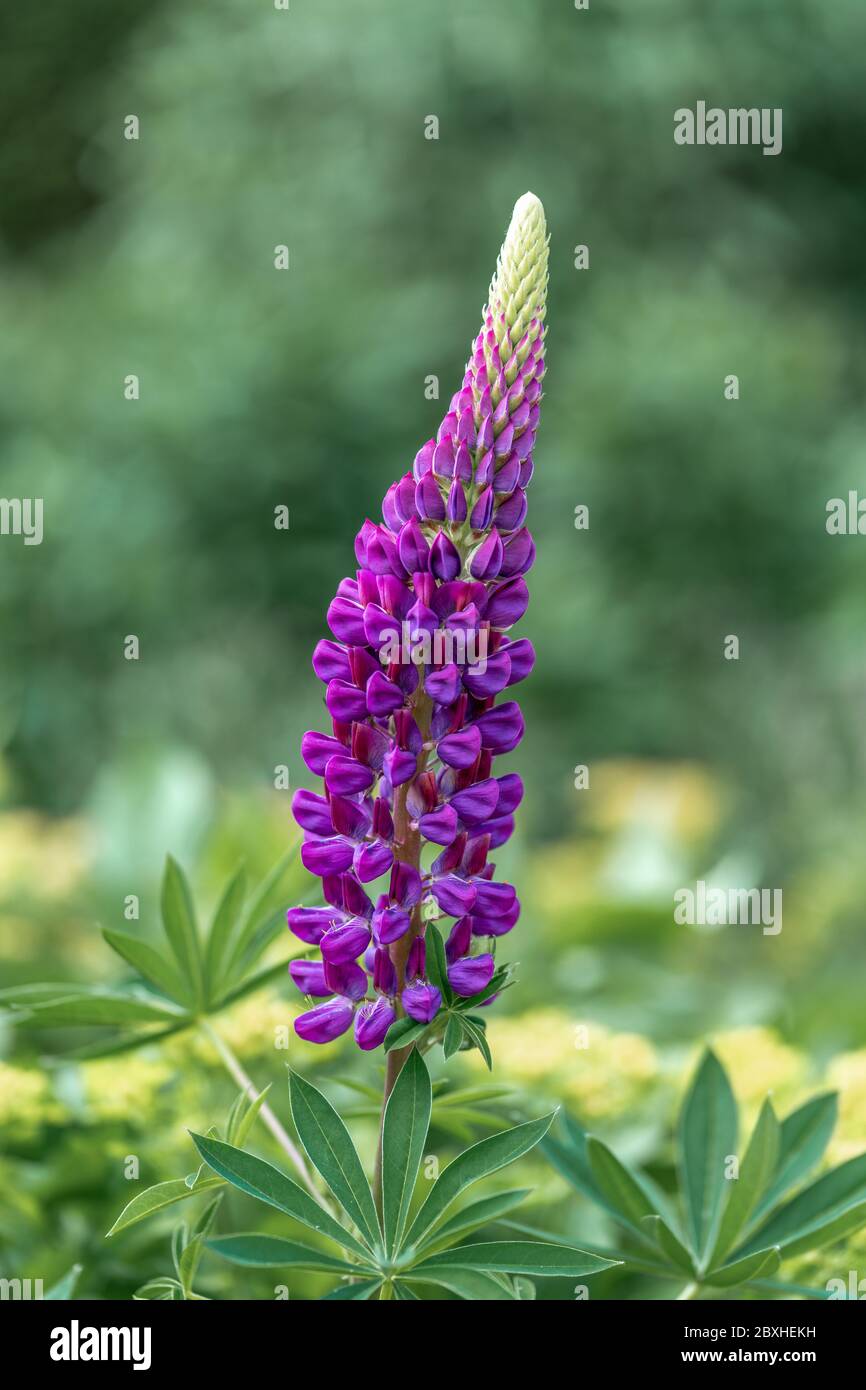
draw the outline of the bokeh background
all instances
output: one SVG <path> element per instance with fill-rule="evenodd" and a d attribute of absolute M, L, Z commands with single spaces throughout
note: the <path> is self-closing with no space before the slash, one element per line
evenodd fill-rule
<path fill-rule="evenodd" d="M 141 934 L 156 931 L 158 878 L 168 849 L 186 865 L 206 907 L 239 857 L 263 875 L 291 838 L 288 792 L 273 789 L 278 764 L 303 783 L 299 736 L 324 715 L 309 657 L 336 582 L 353 568 L 353 534 L 435 428 L 461 372 L 512 203 L 529 187 L 544 200 L 551 234 L 549 370 L 529 516 L 539 549 L 523 631 L 537 644 L 538 666 L 522 693 L 528 736 L 512 762 L 528 783 L 518 836 L 502 855 L 525 907 L 506 954 L 521 961 L 520 979 L 489 1023 L 500 1082 L 569 1105 L 637 1159 L 664 1154 L 672 1107 L 700 1041 L 714 1038 L 748 1106 L 773 1086 L 783 1108 L 820 1084 L 843 1087 L 837 1157 L 854 1152 L 866 1131 L 866 934 L 864 930 L 866 541 L 825 533 L 826 501 L 865 485 L 865 10 L 858 0 L 609 0 L 578 13 L 569 0 L 292 1 L 287 13 L 249 0 L 47 0 L 0 16 L 0 315 L 2 495 L 44 497 L 44 544 L 0 539 L 0 945 L 3 981 L 117 979 L 98 927 L 123 927 L 124 895 L 141 895 Z M 232 1090 L 198 1041 L 85 1065 L 48 1059 L 38 1037 L 0 1036 L 1 1269 L 53 1277 L 78 1260 L 90 1296 L 124 1296 L 166 1264 L 168 1222 L 107 1247 L 101 1237 L 129 1195 L 120 1160 L 141 1153 L 151 1182 L 191 1167 L 183 1129 L 222 1115 Z M 783 932 L 675 927 L 671 895 L 695 880 L 784 889 Z M 784 108 L 784 153 L 674 145 L 673 110 L 696 103 Z M 272 1029 L 297 1007 L 287 982 L 224 1022 L 257 1081 L 282 1077 Z M 592 1235 L 591 1218 L 538 1160 L 538 1220 Z M 296 1061 L 331 1079 L 377 1080 L 375 1060 L 297 1049 Z M 203 1291 L 238 1296 L 237 1275 L 214 1263 L 203 1271 Z M 140 637 L 140 661 L 123 660 L 125 635 Z M 739 636 L 740 661 L 723 660 L 726 635 Z M 140 400 L 123 399 L 127 374 L 140 376 Z M 289 532 L 273 528 L 275 506 L 290 508 Z M 727 374 L 740 377 L 740 400 L 724 400 Z M 274 246 L 285 243 L 291 269 L 274 270 Z M 140 118 L 140 139 L 123 139 L 126 115 Z M 590 247 L 589 269 L 574 269 L 576 245 Z M 441 381 L 441 401 L 424 397 L 429 374 Z M 424 139 L 426 116 L 439 117 L 439 140 Z M 574 530 L 579 504 L 590 507 L 589 530 Z M 589 789 L 574 788 L 575 766 L 589 767 Z"/>

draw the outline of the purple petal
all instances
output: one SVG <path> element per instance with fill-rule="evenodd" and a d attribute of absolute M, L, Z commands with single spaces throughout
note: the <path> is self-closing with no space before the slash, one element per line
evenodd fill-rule
<path fill-rule="evenodd" d="M 467 957 L 454 963 L 447 968 L 448 981 L 455 993 L 463 997 L 470 997 L 486 988 L 493 976 L 495 964 L 492 954 L 484 954 L 473 957 Z"/>
<path fill-rule="evenodd" d="M 354 1008 L 350 1001 L 337 997 L 301 1015 L 295 1020 L 294 1027 L 297 1035 L 304 1040 L 312 1043 L 321 1044 L 331 1042 L 346 1032 L 352 1023 Z"/>
<path fill-rule="evenodd" d="M 401 1000 L 405 1013 L 414 1020 L 425 1024 L 431 1022 L 438 1012 L 441 1004 L 441 995 L 437 988 L 429 984 L 418 983 L 403 990 Z"/>
<path fill-rule="evenodd" d="M 323 957 L 327 962 L 338 965 L 357 960 L 371 940 L 370 928 L 364 918 L 354 918 L 347 922 L 331 927 L 323 936 L 319 944 Z"/>
<path fill-rule="evenodd" d="M 372 1050 L 380 1046 L 396 1017 L 395 1009 L 384 997 L 380 997 L 375 1003 L 362 1005 L 356 1013 L 354 1029 L 356 1042 L 363 1051 Z"/>

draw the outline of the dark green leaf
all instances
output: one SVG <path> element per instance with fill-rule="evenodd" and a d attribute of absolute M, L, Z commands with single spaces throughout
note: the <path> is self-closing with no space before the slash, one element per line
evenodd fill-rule
<path fill-rule="evenodd" d="M 425 1032 L 428 1025 L 416 1022 L 408 1017 L 396 1021 L 389 1030 L 385 1038 L 384 1049 L 386 1053 L 398 1048 L 406 1047 L 417 1040 Z"/>
<path fill-rule="evenodd" d="M 436 1229 L 435 1233 L 420 1243 L 420 1251 L 444 1249 L 459 1236 L 468 1234 L 496 1220 L 519 1205 L 533 1189 L 524 1188 L 504 1191 L 472 1202 Z"/>
<path fill-rule="evenodd" d="M 425 934 L 426 956 L 426 971 L 429 982 L 439 990 L 446 1008 L 450 1005 L 454 997 L 447 977 L 447 961 L 442 937 L 434 922 L 429 922 Z"/>
<path fill-rule="evenodd" d="M 243 1233 L 212 1238 L 207 1243 L 208 1249 L 233 1263 L 247 1267 L 266 1268 L 293 1267 L 311 1271 L 334 1272 L 341 1274 L 356 1274 L 362 1267 L 302 1244 L 271 1235 L 252 1233 Z"/>
<path fill-rule="evenodd" d="M 600 1140 L 590 1136 L 587 1141 L 587 1155 L 594 1180 L 599 1189 L 618 1214 L 619 1218 L 635 1229 L 640 1230 L 640 1223 L 644 1217 L 654 1214 L 654 1208 L 634 1176 Z"/>
<path fill-rule="evenodd" d="M 95 991 L 70 993 L 67 997 L 33 1007 L 26 1021 L 32 1026 L 45 1027 L 68 1026 L 117 1026 L 134 1023 L 165 1023 L 177 1020 L 180 1016 L 174 1008 L 127 994 Z"/>
<path fill-rule="evenodd" d="M 443 1040 L 443 1050 L 446 1061 L 460 1049 L 464 1036 L 462 1023 L 460 1017 L 456 1015 L 451 1015 L 448 1020 Z"/>
<path fill-rule="evenodd" d="M 215 913 L 207 941 L 205 961 L 205 974 L 208 1000 L 211 1001 L 218 997 L 221 984 L 224 961 L 229 943 L 237 925 L 243 906 L 246 894 L 246 873 L 241 865 L 227 884 Z"/>
<path fill-rule="evenodd" d="M 311 1084 L 294 1072 L 289 1072 L 289 1086 L 292 1115 L 300 1139 L 311 1160 L 335 1196 L 372 1246 L 376 1245 L 381 1237 L 378 1219 L 369 1184 L 351 1138 L 342 1120 L 328 1100 Z"/>
<path fill-rule="evenodd" d="M 438 1266 L 426 1273 L 416 1275 L 415 1271 L 408 1271 L 400 1278 L 413 1282 L 437 1285 L 445 1288 L 467 1301 L 512 1301 L 516 1296 L 491 1274 L 458 1266 Z"/>
<path fill-rule="evenodd" d="M 139 1193 L 126 1205 L 109 1231 L 106 1237 L 111 1237 L 130 1226 L 175 1203 L 186 1199 L 208 1189 L 221 1186 L 221 1178 L 209 1177 L 195 1188 L 188 1186 L 185 1179 L 176 1179 L 156 1184 Z"/>
<path fill-rule="evenodd" d="M 702 1060 L 685 1099 L 680 1118 L 679 1131 L 680 1156 L 688 1225 L 693 1250 L 699 1260 L 703 1260 L 715 1241 L 725 1187 L 725 1165 L 730 1156 L 736 1154 L 737 1134 L 737 1107 L 726 1072 L 712 1052 L 708 1049 Z"/>
<path fill-rule="evenodd" d="M 537 1120 L 526 1123 L 482 1140 L 459 1155 L 441 1174 L 418 1213 L 406 1238 L 406 1245 L 417 1243 L 444 1215 L 451 1203 L 470 1185 L 508 1165 L 532 1149 L 547 1131 L 554 1117 L 554 1112 Z"/>
<path fill-rule="evenodd" d="M 185 875 L 175 860 L 168 855 L 162 884 L 161 901 L 162 919 L 166 935 L 184 980 L 188 983 L 193 999 L 198 1003 L 203 1002 L 203 965 L 192 897 Z"/>
<path fill-rule="evenodd" d="M 641 1224 L 651 1233 L 656 1244 L 668 1260 L 675 1266 L 691 1277 L 696 1273 L 690 1253 L 667 1223 L 658 1215 L 652 1215 L 644 1218 Z"/>
<path fill-rule="evenodd" d="M 779 1152 L 780 1128 L 771 1104 L 768 1098 L 763 1105 L 741 1165 L 738 1179 L 728 1179 L 730 1190 L 724 1209 L 717 1239 L 709 1262 L 710 1266 L 718 1266 L 741 1232 L 775 1171 Z"/>
<path fill-rule="evenodd" d="M 611 1267 L 616 1263 L 570 1246 L 526 1241 L 503 1241 L 462 1245 L 425 1259 L 413 1267 L 412 1273 L 418 1277 L 443 1266 L 451 1268 L 466 1267 L 476 1270 L 543 1276 L 585 1277 Z"/>
<path fill-rule="evenodd" d="M 355 1281 L 340 1286 L 323 1297 L 322 1301 L 367 1301 L 381 1287 L 382 1279 L 378 1278 L 374 1280 Z"/>
<path fill-rule="evenodd" d="M 866 1154 L 861 1154 L 828 1172 L 771 1216 L 744 1245 L 738 1254 L 747 1254 L 770 1245 L 780 1245 L 787 1259 L 795 1245 L 798 1250 L 814 1248 L 810 1241 L 802 1242 L 803 1236 L 812 1235 L 817 1242 L 817 1234 L 849 1210 L 866 1200 Z"/>
<path fill-rule="evenodd" d="M 257 1157 L 218 1140 L 192 1134 L 192 1138 L 202 1158 L 214 1172 L 239 1189 L 292 1217 L 304 1225 L 326 1236 L 365 1259 L 369 1259 L 369 1253 L 355 1237 L 336 1222 L 316 1201 L 279 1170 Z"/>
<path fill-rule="evenodd" d="M 192 1004 L 191 992 L 172 963 L 147 943 L 133 936 L 104 928 L 103 936 L 107 943 L 127 962 L 158 989 L 182 1005 Z"/>
<path fill-rule="evenodd" d="M 424 1151 L 430 1120 L 432 1097 L 430 1080 L 426 1065 L 417 1050 L 413 1048 L 403 1066 L 386 1107 L 383 1125 L 382 1166 L 382 1202 L 386 1251 L 395 1253 L 399 1248 Z"/>
<path fill-rule="evenodd" d="M 777 1166 L 772 1182 L 756 1208 L 755 1216 L 758 1220 L 775 1207 L 783 1196 L 815 1167 L 823 1155 L 836 1123 L 838 1107 L 837 1095 L 831 1092 L 817 1096 L 794 1111 L 782 1121 Z"/>
<path fill-rule="evenodd" d="M 732 1287 L 773 1273 L 778 1269 L 781 1257 L 778 1247 L 761 1250 L 702 1276 L 702 1282 L 714 1287 Z"/>
<path fill-rule="evenodd" d="M 489 1070 L 492 1070 L 492 1058 L 490 1050 L 484 1031 L 470 1017 L 463 1017 L 463 1028 L 467 1037 L 480 1052 Z"/>

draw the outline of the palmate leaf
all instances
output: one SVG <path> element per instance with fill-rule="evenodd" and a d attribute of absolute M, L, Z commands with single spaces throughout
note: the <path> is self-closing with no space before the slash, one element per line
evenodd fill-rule
<path fill-rule="evenodd" d="M 251 1154 L 220 1141 L 193 1134 L 193 1140 L 204 1162 L 218 1175 L 237 1188 L 273 1207 L 366 1260 L 370 1253 L 361 1242 L 335 1220 L 317 1202 L 280 1170 Z"/>
<path fill-rule="evenodd" d="M 463 1266 L 438 1266 L 423 1273 L 410 1270 L 401 1275 L 401 1281 L 442 1287 L 468 1301 L 513 1301 L 516 1296 L 512 1288 L 504 1284 L 492 1274 Z"/>
<path fill-rule="evenodd" d="M 566 1143 L 547 1136 L 541 1144 L 545 1155 L 575 1188 L 644 1238 L 652 1237 L 657 1257 L 606 1250 L 598 1253 L 625 1261 L 635 1270 L 671 1280 L 686 1277 L 700 1289 L 743 1286 L 755 1291 L 813 1298 L 825 1298 L 824 1292 L 771 1280 L 781 1260 L 819 1248 L 866 1227 L 866 1153 L 836 1167 L 779 1208 L 779 1195 L 800 1182 L 821 1156 L 829 1138 L 836 1109 L 835 1095 L 821 1095 L 797 1109 L 780 1125 L 768 1099 L 762 1108 L 735 1179 L 725 1180 L 726 1163 L 734 1154 L 737 1109 L 723 1068 L 709 1051 L 703 1058 L 688 1091 L 680 1118 L 681 1187 L 689 1224 L 689 1250 L 684 1244 L 668 1198 L 645 1176 L 630 1171 L 598 1141 L 588 1137 L 574 1118 L 565 1115 Z M 503 1222 L 513 1230 L 542 1238 L 545 1234 L 510 1220 Z M 646 1202 L 652 1214 L 640 1214 Z"/>
<path fill-rule="evenodd" d="M 508 1190 L 474 1201 L 443 1223 L 429 1236 L 419 1243 L 419 1254 L 435 1253 L 453 1244 L 457 1237 L 466 1235 L 494 1222 L 516 1208 L 530 1194 L 530 1188 Z"/>
<path fill-rule="evenodd" d="M 692 1249 L 700 1262 L 715 1242 L 725 1189 L 725 1163 L 736 1151 L 738 1119 L 736 1102 L 726 1073 L 712 1051 L 707 1049 L 685 1098 L 679 1122 L 679 1147 L 682 1185 L 685 1197 L 688 1228 Z"/>
<path fill-rule="evenodd" d="M 417 1050 L 413 1049 L 403 1065 L 385 1110 L 382 1135 L 382 1209 L 386 1252 L 396 1252 L 399 1248 L 423 1155 L 429 1127 L 432 1105 L 432 1090 L 428 1071 Z"/>
<path fill-rule="evenodd" d="M 713 1251 L 708 1262 L 711 1267 L 718 1265 L 743 1229 L 776 1170 L 780 1140 L 780 1126 L 768 1098 L 762 1107 L 739 1171 L 738 1179 L 729 1180 L 730 1189 Z"/>
<path fill-rule="evenodd" d="M 238 924 L 246 896 L 247 880 L 245 869 L 240 865 L 225 888 L 214 915 L 207 941 L 205 960 L 206 993 L 209 1003 L 218 997 L 224 961 L 230 939 Z"/>
<path fill-rule="evenodd" d="M 703 1275 L 701 1281 L 712 1287 L 734 1287 L 771 1274 L 778 1269 L 781 1259 L 781 1255 L 778 1246 L 761 1250 Z"/>
<path fill-rule="evenodd" d="M 67 986 L 65 995 L 43 996 L 40 1002 L 25 1002 L 20 1008 L 19 1020 L 31 1027 L 108 1027 L 129 1024 L 161 1024 L 173 1026 L 187 1018 L 177 1008 L 152 998 L 146 1000 L 142 995 L 102 989 Z"/>
<path fill-rule="evenodd" d="M 782 1121 L 777 1164 L 773 1180 L 758 1204 L 754 1214 L 758 1220 L 773 1209 L 788 1192 L 818 1164 L 825 1150 L 836 1124 L 838 1109 L 838 1096 L 832 1092 L 817 1096 L 795 1110 Z"/>
<path fill-rule="evenodd" d="M 652 1236 L 660 1251 L 673 1265 L 691 1278 L 695 1273 L 694 1262 L 690 1253 L 667 1223 L 658 1215 L 651 1215 L 644 1218 L 641 1224 Z"/>
<path fill-rule="evenodd" d="M 547 1132 L 556 1112 L 552 1112 L 540 1119 L 525 1123 L 484 1139 L 463 1152 L 444 1169 L 418 1212 L 406 1237 L 405 1245 L 410 1246 L 419 1242 L 444 1216 L 451 1204 L 467 1187 L 506 1166 L 531 1150 Z"/>
<path fill-rule="evenodd" d="M 142 939 L 105 928 L 102 934 L 107 944 L 142 976 L 159 990 L 182 1006 L 189 1007 L 194 1003 L 192 992 L 172 962 Z"/>
<path fill-rule="evenodd" d="M 455 998 L 449 983 L 447 972 L 447 961 L 442 937 L 434 922 L 429 922 L 425 932 L 426 955 L 426 970 L 428 979 L 440 992 L 444 1005 L 449 1008 Z"/>
<path fill-rule="evenodd" d="M 401 1049 L 418 1041 L 427 1030 L 429 1025 L 416 1022 L 407 1017 L 398 1020 L 392 1025 L 386 1036 L 383 1049 L 387 1053 L 397 1048 Z"/>
<path fill-rule="evenodd" d="M 184 980 L 188 983 L 195 1005 L 201 1005 L 204 1001 L 204 974 L 202 952 L 195 916 L 193 901 L 188 882 L 182 870 L 173 857 L 168 856 L 162 884 L 161 897 L 161 911 L 165 933 Z"/>
<path fill-rule="evenodd" d="M 130 1226 L 176 1203 L 198 1195 L 202 1192 L 222 1185 L 222 1179 L 210 1175 L 194 1187 L 189 1186 L 184 1178 L 171 1180 L 154 1185 L 133 1197 L 124 1208 L 107 1234 L 107 1238 L 113 1236 Z"/>
<path fill-rule="evenodd" d="M 381 1232 L 371 1190 L 352 1140 L 342 1120 L 326 1098 L 305 1079 L 290 1070 L 289 1077 L 290 1104 L 296 1129 L 307 1154 L 341 1205 L 360 1230 L 372 1248 L 381 1242 Z"/>
<path fill-rule="evenodd" d="M 623 1221 L 639 1232 L 642 1219 L 655 1213 L 655 1208 L 639 1184 L 636 1178 L 600 1140 L 589 1136 L 586 1150 L 591 1172 L 598 1188 Z"/>
<path fill-rule="evenodd" d="M 307 1271 L 355 1275 L 361 1272 L 376 1273 L 371 1265 L 350 1262 L 297 1242 L 266 1234 L 243 1233 L 212 1238 L 206 1243 L 210 1250 L 235 1264 L 252 1268 L 295 1268 Z"/>
<path fill-rule="evenodd" d="M 546 1277 L 585 1277 L 612 1267 L 618 1262 L 600 1257 L 570 1246 L 529 1241 L 503 1241 L 461 1245 L 424 1259 L 412 1269 L 413 1276 L 420 1277 L 439 1268 L 468 1268 L 476 1270 Z"/>
<path fill-rule="evenodd" d="M 769 1217 L 749 1239 L 738 1253 L 745 1254 L 771 1244 L 779 1244 L 786 1258 L 805 1249 L 814 1249 L 864 1224 L 858 1213 L 866 1203 L 866 1154 L 862 1154 L 832 1169 Z"/>
<path fill-rule="evenodd" d="M 324 1296 L 322 1301 L 365 1301 L 370 1299 L 381 1287 L 383 1280 L 380 1276 L 375 1279 L 364 1281 L 359 1280 L 348 1284 L 341 1285 Z"/>

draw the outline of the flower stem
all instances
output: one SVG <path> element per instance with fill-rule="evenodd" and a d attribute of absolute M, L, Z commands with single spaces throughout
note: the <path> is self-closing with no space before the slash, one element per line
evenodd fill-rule
<path fill-rule="evenodd" d="M 700 1285 L 693 1282 L 686 1285 L 677 1296 L 676 1301 L 686 1301 L 696 1299 L 700 1291 Z"/>
<path fill-rule="evenodd" d="M 259 1112 L 262 1120 L 295 1168 L 305 1187 L 323 1209 L 328 1210 L 327 1204 L 318 1190 L 300 1152 L 273 1111 L 266 1102 L 261 1105 Z M 205 1019 L 199 1019 L 199 1029 L 214 1047 L 227 1071 L 238 1086 L 250 1100 L 255 1100 L 259 1092 L 228 1044 Z"/>

